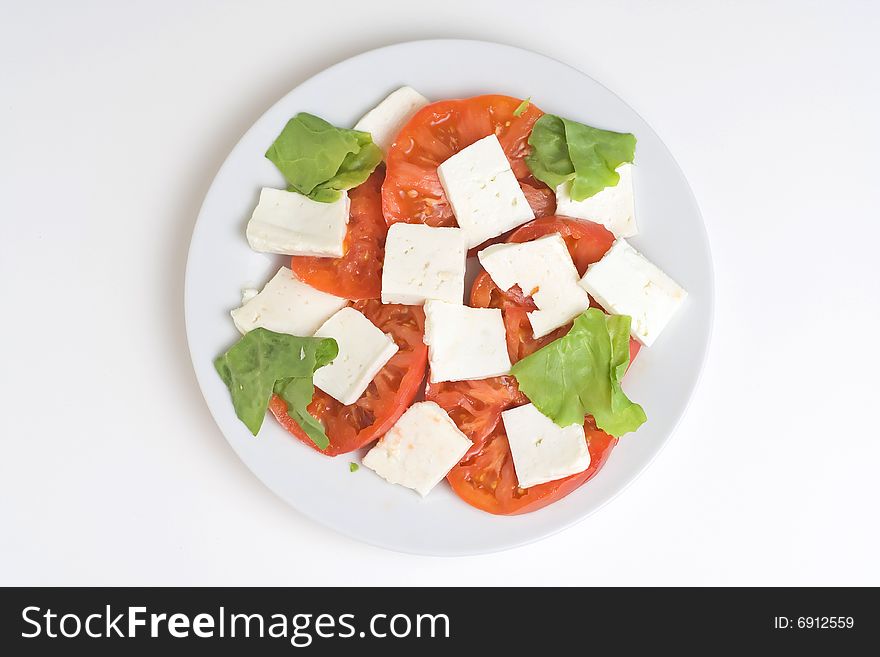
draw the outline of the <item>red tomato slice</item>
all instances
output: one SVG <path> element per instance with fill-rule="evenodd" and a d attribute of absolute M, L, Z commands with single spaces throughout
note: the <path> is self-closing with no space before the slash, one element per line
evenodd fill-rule
<path fill-rule="evenodd" d="M 381 437 L 398 419 L 416 396 L 425 373 L 428 348 L 423 344 L 424 314 L 421 307 L 389 304 L 383 304 L 376 300 L 365 300 L 351 304 L 379 328 L 393 337 L 399 350 L 372 381 L 362 396 L 352 405 L 344 405 L 317 388 L 307 411 L 323 424 L 331 444 L 322 453 L 331 457 L 358 449 Z M 269 407 L 282 426 L 304 443 L 316 449 L 315 445 L 287 413 L 285 401 L 274 395 Z"/>
<path fill-rule="evenodd" d="M 529 178 L 525 181 L 521 180 L 520 184 L 526 198 L 536 217 L 537 218 L 545 217 L 555 215 L 556 209 L 556 199 L 555 192 L 543 183 L 533 178 Z"/>
<path fill-rule="evenodd" d="M 337 296 L 354 300 L 379 299 L 381 291 L 381 276 L 387 227 L 382 213 L 381 188 L 384 177 L 384 169 L 380 166 L 363 184 L 349 191 L 350 207 L 349 222 L 345 240 L 345 254 L 340 258 L 293 256 L 291 260 L 291 268 L 300 280 L 315 288 Z"/>
<path fill-rule="evenodd" d="M 481 440 L 494 430 L 500 419 L 501 411 L 529 402 L 519 390 L 515 379 L 511 376 L 502 376 L 481 380 L 471 381 L 445 382 L 437 384 L 428 384 L 426 391 L 426 398 L 437 403 L 447 412 L 463 433 L 473 440 Z"/>
<path fill-rule="evenodd" d="M 596 427 L 591 417 L 587 419 L 584 426 L 591 456 L 591 465 L 586 471 L 570 477 L 525 489 L 519 487 L 503 424 L 500 420 L 501 411 L 529 402 L 519 391 L 512 376 L 480 381 L 447 383 L 428 387 L 427 397 L 442 406 L 474 444 L 462 461 L 450 471 L 447 478 L 456 494 L 469 504 L 489 513 L 507 515 L 531 512 L 564 497 L 591 478 L 604 464 L 617 440 Z M 505 323 L 509 355 L 516 362 L 569 331 L 569 324 L 540 339 L 535 340 L 526 312 L 536 309 L 530 297 L 525 296 L 518 287 L 504 292 L 496 286 L 486 272 L 482 272 L 473 283 L 470 301 L 472 306 L 501 308 Z M 557 231 L 565 240 L 579 273 L 583 274 L 589 264 L 600 259 L 612 244 L 614 237 L 602 225 L 558 217 L 545 217 L 520 227 L 509 237 L 508 242 L 526 242 Z M 630 339 L 631 361 L 639 350 L 639 343 Z"/>
<path fill-rule="evenodd" d="M 554 233 L 560 233 L 567 245 L 579 274 L 583 275 L 589 265 L 599 260 L 610 248 L 614 240 L 613 234 L 600 224 L 582 220 L 577 220 L 559 216 L 547 216 L 533 221 L 520 227 L 512 233 L 508 241 L 514 243 L 520 243 L 530 241 Z"/>
<path fill-rule="evenodd" d="M 383 213 L 389 225 L 396 222 L 423 223 L 433 226 L 457 226 L 455 219 L 436 172 L 437 166 L 453 155 L 476 141 L 493 133 L 497 135 L 515 174 L 522 184 L 525 195 L 537 216 L 555 213 L 555 197 L 553 191 L 532 177 L 524 159 L 529 150 L 528 140 L 533 124 L 544 113 L 532 103 L 518 118 L 512 114 L 521 103 L 520 99 L 499 95 L 486 95 L 466 99 L 438 101 L 423 108 L 401 129 L 387 156 L 387 174 L 382 190 Z"/>
<path fill-rule="evenodd" d="M 604 464 L 617 440 L 587 422 L 584 426 L 591 458 L 590 466 L 584 472 L 562 479 L 524 489 L 519 487 L 503 423 L 499 422 L 485 438 L 477 440 L 461 462 L 448 474 L 447 478 L 456 494 L 469 504 L 486 512 L 502 515 L 511 515 L 532 512 L 556 501 L 569 494 L 590 479 Z"/>

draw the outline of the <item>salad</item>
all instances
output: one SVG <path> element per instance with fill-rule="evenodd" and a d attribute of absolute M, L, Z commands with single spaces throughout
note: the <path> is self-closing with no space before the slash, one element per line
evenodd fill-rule
<path fill-rule="evenodd" d="M 461 500 L 490 514 L 525 514 L 555 502 L 588 481 L 603 466 L 619 439 L 648 421 L 643 408 L 623 391 L 623 378 L 640 348 L 652 346 L 686 298 L 686 292 L 626 240 L 638 234 L 633 193 L 636 137 L 543 112 L 530 100 L 495 94 L 431 102 L 409 86 L 394 91 L 351 128 L 336 126 L 307 112 L 291 117 L 265 155 L 285 177 L 287 189 L 263 188 L 244 232 L 252 250 L 285 256 L 284 263 L 261 290 L 246 289 L 231 318 L 242 337 L 213 363 L 229 392 L 237 416 L 256 437 L 268 411 L 295 438 L 329 458 L 349 453 L 349 471 L 357 472 L 359 463 L 387 481 L 426 496 L 445 479 Z"/>

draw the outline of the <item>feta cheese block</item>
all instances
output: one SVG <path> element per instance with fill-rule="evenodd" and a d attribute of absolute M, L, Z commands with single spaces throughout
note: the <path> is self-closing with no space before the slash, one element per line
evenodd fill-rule
<path fill-rule="evenodd" d="M 534 214 L 513 172 L 496 135 L 492 134 L 463 149 L 442 163 L 437 170 L 440 181 L 460 228 L 465 231 L 467 247 L 471 248 L 534 219 Z"/>
<path fill-rule="evenodd" d="M 262 188 L 260 199 L 247 225 L 246 234 L 248 242 L 255 251 L 275 254 L 326 257 L 340 257 L 344 255 L 344 240 L 346 235 L 350 204 L 347 192 L 342 192 L 340 199 L 331 203 L 318 202 L 296 192 L 267 188 Z"/>
<path fill-rule="evenodd" d="M 623 239 L 618 239 L 600 261 L 589 266 L 580 284 L 609 314 L 628 315 L 632 318 L 631 335 L 646 346 L 651 346 L 687 296 L 687 292 L 655 265 L 646 259 Z"/>
<path fill-rule="evenodd" d="M 334 314 L 314 333 L 315 337 L 327 337 L 334 338 L 338 345 L 339 353 L 332 363 L 316 370 L 313 381 L 316 386 L 344 405 L 353 404 L 364 392 L 372 380 L 398 350 L 398 347 L 390 336 L 384 333 L 360 312 L 352 307 L 345 307 Z"/>
<path fill-rule="evenodd" d="M 506 336 L 501 310 L 489 308 L 473 308 L 459 304 L 452 304 L 440 301 L 430 301 L 425 304 L 425 328 L 424 341 L 428 348 L 431 383 L 450 381 L 475 380 L 508 374 L 511 366 L 506 344 Z"/>
<path fill-rule="evenodd" d="M 414 404 L 400 417 L 394 425 L 363 458 L 362 464 L 392 484 L 398 484 L 414 490 L 423 496 L 427 495 L 465 455 L 472 443 L 458 428 L 442 408 L 434 402 L 426 401 Z"/>
<path fill-rule="evenodd" d="M 347 300 L 315 289 L 297 279 L 289 268 L 282 266 L 261 291 L 244 301 L 241 307 L 230 312 L 237 329 L 243 334 L 258 327 L 262 327 L 275 332 L 305 337 L 311 336 L 328 318 L 346 305 Z"/>
<path fill-rule="evenodd" d="M 583 472 L 590 466 L 591 459 L 583 426 L 575 424 L 564 428 L 558 426 L 530 403 L 501 413 L 520 488 L 527 488 Z"/>
<path fill-rule="evenodd" d="M 382 280 L 381 299 L 383 303 L 394 303 L 410 305 L 421 305 L 427 300 L 440 300 L 458 304 L 463 302 L 467 250 L 462 229 L 447 227 L 432 227 L 422 224 L 395 223 L 389 228 L 386 241 Z"/>
<path fill-rule="evenodd" d="M 515 244 L 509 243 L 493 245 L 477 253 L 479 260 L 492 279 L 501 289 L 508 290 L 517 284 L 525 295 L 531 296 L 538 310 L 529 312 L 528 316 L 535 338 L 539 338 L 566 324 L 588 308 L 590 303 L 589 297 L 579 285 L 579 276 L 566 245 L 560 234 L 555 233 L 529 242 Z"/>
<path fill-rule="evenodd" d="M 405 86 L 393 92 L 374 108 L 367 113 L 355 124 L 354 129 L 370 133 L 374 141 L 386 155 L 397 135 L 403 127 L 417 111 L 429 103 L 428 99 L 423 96 L 409 86 Z"/>
<path fill-rule="evenodd" d="M 632 178 L 633 164 L 625 163 L 616 169 L 620 177 L 617 185 L 606 188 L 596 194 L 581 201 L 575 201 L 570 197 L 571 181 L 563 183 L 556 188 L 557 209 L 555 214 L 576 218 L 589 220 L 603 225 L 617 237 L 630 237 L 636 235 L 638 231 L 635 221 L 635 209 Z"/>

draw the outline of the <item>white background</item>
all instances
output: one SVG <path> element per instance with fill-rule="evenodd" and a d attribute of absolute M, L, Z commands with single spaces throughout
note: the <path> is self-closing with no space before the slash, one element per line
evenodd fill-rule
<path fill-rule="evenodd" d="M 3 2 L 0 21 L 0 584 L 773 584 L 880 584 L 880 453 L 878 368 L 880 197 L 878 174 L 880 95 L 880 4 L 868 2 L 547 2 L 494 1 L 296 3 L 292 2 Z M 577 527 L 531 546 L 490 556 L 450 559 L 415 557 L 364 546 L 307 521 L 270 494 L 240 463 L 215 426 L 195 384 L 184 337 L 182 291 L 186 251 L 199 204 L 223 158 L 253 121 L 288 90 L 333 62 L 384 44 L 430 37 L 465 37 L 499 41 L 535 50 L 576 66 L 618 93 L 656 129 L 681 164 L 704 212 L 716 268 L 717 308 L 713 341 L 702 382 L 673 440 L 648 471 L 615 501 Z"/>

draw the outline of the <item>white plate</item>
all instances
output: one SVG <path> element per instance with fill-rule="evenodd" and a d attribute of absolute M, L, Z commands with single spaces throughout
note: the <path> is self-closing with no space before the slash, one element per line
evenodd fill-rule
<path fill-rule="evenodd" d="M 240 140 L 217 174 L 203 204 L 193 233 L 186 274 L 185 305 L 188 339 L 195 371 L 207 404 L 223 434 L 254 474 L 278 495 L 307 516 L 351 537 L 391 549 L 421 554 L 460 555 L 490 552 L 537 540 L 578 522 L 614 497 L 648 465 L 668 439 L 685 410 L 700 374 L 709 338 L 713 313 L 713 276 L 707 237 L 696 202 L 678 165 L 654 131 L 616 95 L 579 71 L 552 59 L 510 46 L 467 40 L 432 40 L 399 44 L 368 52 L 337 64 L 301 84 L 269 109 Z M 257 439 L 236 418 L 228 393 L 211 363 L 238 338 L 228 312 L 239 304 L 241 287 L 259 286 L 287 259 L 261 255 L 249 250 L 243 231 L 262 186 L 283 187 L 283 178 L 263 155 L 288 119 L 300 110 L 314 113 L 337 125 L 349 126 L 391 90 L 408 83 L 432 100 L 493 93 L 532 98 L 541 109 L 604 128 L 634 133 L 638 137 L 635 185 L 639 233 L 631 242 L 689 291 L 688 301 L 652 348 L 643 349 L 624 381 L 628 395 L 644 406 L 649 420 L 638 432 L 625 436 L 601 471 L 593 479 L 565 499 L 535 513 L 501 518 L 476 510 L 458 499 L 444 482 L 423 500 L 406 488 L 389 485 L 365 468 L 350 474 L 347 457 L 327 458 L 296 441 L 268 417 Z"/>

